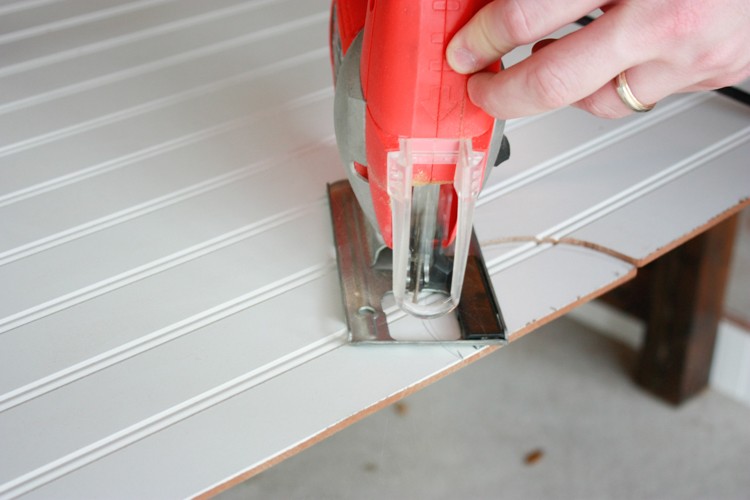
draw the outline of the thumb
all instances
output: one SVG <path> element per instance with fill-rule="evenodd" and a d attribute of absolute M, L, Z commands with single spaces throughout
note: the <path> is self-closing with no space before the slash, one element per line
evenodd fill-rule
<path fill-rule="evenodd" d="M 499 2 L 491 2 L 474 15 L 467 24 L 460 29 L 449 43 L 446 52 L 447 61 L 453 70 L 462 74 L 469 74 L 480 70 L 501 58 L 504 54 L 515 48 L 509 43 L 504 43 L 498 31 L 496 10 L 499 6 Z"/>

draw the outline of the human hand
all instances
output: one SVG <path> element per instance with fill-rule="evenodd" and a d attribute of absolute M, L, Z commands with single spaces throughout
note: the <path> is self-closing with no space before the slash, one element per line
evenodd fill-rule
<path fill-rule="evenodd" d="M 633 111 L 619 98 L 613 79 L 627 69 L 627 83 L 640 103 L 655 103 L 673 93 L 713 89 L 737 83 L 750 76 L 750 0 L 703 1 L 689 0 L 574 0 L 493 0 L 460 29 L 448 45 L 446 56 L 451 67 L 459 73 L 477 73 L 469 79 L 468 90 L 471 100 L 497 118 L 506 119 L 539 113 L 571 104 L 601 117 L 615 118 L 627 115 Z M 588 25 L 552 43 L 539 44 L 531 56 L 519 63 L 496 74 L 480 71 L 517 46 L 531 43 L 584 16 L 599 7 L 605 13 Z"/>

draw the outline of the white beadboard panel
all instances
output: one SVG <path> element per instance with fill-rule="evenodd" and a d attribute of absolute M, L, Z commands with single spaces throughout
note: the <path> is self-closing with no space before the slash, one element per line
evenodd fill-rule
<path fill-rule="evenodd" d="M 153 153 L 135 157 L 133 161 L 118 163 L 75 178 L 73 182 L 58 183 L 55 189 L 40 189 L 35 196 L 25 197 L 0 207 L 0 232 L 5 235 L 0 242 L 0 261 L 4 262 L 16 255 L 47 244 L 50 239 L 66 238 L 72 233 L 81 232 L 144 206 L 164 204 L 183 195 L 190 190 L 198 192 L 212 184 L 219 185 L 231 178 L 242 178 L 275 158 L 284 156 L 307 145 L 330 139 L 332 132 L 332 120 L 322 120 L 296 103 L 276 108 L 298 114 L 291 124 L 288 114 L 267 112 L 248 118 L 249 124 L 256 126 L 251 134 L 246 126 L 221 128 L 213 133 L 157 150 Z M 314 102 L 311 111 L 321 110 L 320 102 Z M 27 225 L 17 225 L 16 220 L 25 220 Z M 314 129 L 305 128 L 314 124 Z"/>
<path fill-rule="evenodd" d="M 215 313 L 213 318 L 195 322 L 189 332 L 115 364 L 104 367 L 77 382 L 3 412 L 1 442 L 19 452 L 0 456 L 0 483 L 68 455 L 161 413 L 172 412 L 184 402 L 196 398 L 227 382 L 250 373 L 265 374 L 290 353 L 308 348 L 327 337 L 345 338 L 346 332 L 341 303 L 337 291 L 337 278 L 332 260 L 327 266 L 311 269 L 290 286 L 291 290 L 285 293 L 269 290 L 266 297 L 258 297 L 235 309 Z M 34 434 L 23 432 L 31 419 L 38 419 L 40 415 L 48 415 Z M 33 446 L 33 442 L 47 442 L 43 448 Z M 79 429 L 74 433 L 66 432 L 73 424 Z M 270 336 L 283 331 L 283 335 L 270 341 Z M 279 310 L 294 312 L 280 317 Z"/>
<path fill-rule="evenodd" d="M 85 0 L 67 0 L 63 2 L 37 5 L 30 9 L 10 12 L 0 17 L 0 44 L 3 40 L 29 38 L 37 34 L 52 31 L 84 24 L 93 20 L 116 16 L 120 14 L 173 0 L 99 0 L 93 4 Z"/>
<path fill-rule="evenodd" d="M 332 97 L 330 73 L 319 69 L 328 57 L 320 50 L 307 60 L 298 60 L 297 64 L 281 65 L 263 74 L 257 74 L 214 92 L 209 92 L 103 122 L 49 137 L 30 146 L 19 148 L 0 155 L 0 209 L 16 202 L 96 175 L 127 167 L 144 159 L 260 122 L 266 123 L 269 129 L 275 124 L 284 124 L 292 142 L 299 133 L 314 137 L 319 131 L 324 134 L 332 133 L 332 118 L 328 116 L 312 129 L 304 127 L 316 114 L 298 108 L 310 102 Z M 261 147 L 281 141 L 281 137 L 256 141 L 253 134 L 247 134 L 248 147 Z M 298 71 L 310 71 L 305 81 L 295 77 Z M 256 127 L 251 130 L 261 132 L 265 127 Z M 284 83 L 276 84 L 279 79 Z"/>
<path fill-rule="evenodd" d="M 327 262 L 332 258 L 331 245 L 327 239 L 330 228 L 328 209 L 321 201 L 295 211 L 270 218 L 247 232 L 188 258 L 175 260 L 141 276 L 136 275 L 128 286 L 117 284 L 83 301 L 73 301 L 64 308 L 25 324 L 24 328 L 14 328 L 2 334 L 3 347 L 3 383 L 12 378 L 17 383 L 28 384 L 51 373 L 58 373 L 73 365 L 97 363 L 100 357 L 115 361 L 120 351 L 138 353 L 137 347 L 154 339 L 168 338 L 186 319 L 229 303 L 238 297 L 257 292 L 270 284 L 282 281 L 288 276 Z"/>
<path fill-rule="evenodd" d="M 15 448 L 31 450 L 2 465 L 31 474 L 20 488 L 55 478 L 75 468 L 78 495 L 103 495 L 102 486 L 117 496 L 187 496 L 261 464 L 376 405 L 480 354 L 478 349 L 429 346 L 374 348 L 345 346 L 336 272 L 329 267 L 326 275 L 260 305 L 99 372 L 48 395 L 0 414 L 0 421 L 9 432 Z M 558 316 L 585 295 L 601 291 L 632 273 L 632 266 L 590 250 L 557 246 L 539 248 L 514 266 L 502 269 L 493 277 L 511 329 L 519 334 L 552 316 Z M 134 485 L 120 485 L 120 480 L 91 481 L 104 463 L 109 476 L 120 460 L 140 462 L 139 456 L 158 464 L 168 460 L 167 469 L 130 472 L 143 479 Z M 28 445 L 29 436 L 18 431 L 30 415 L 48 415 L 47 437 L 55 442 L 41 451 Z M 211 456 L 224 450 L 191 479 L 180 474 L 196 456 Z M 281 301 L 300 313 L 280 320 L 273 317 L 282 306 L 272 301 Z M 284 347 L 269 348 L 269 335 L 284 328 Z M 83 429 L 74 435 L 58 436 L 72 422 L 81 422 Z M 62 477 L 50 492 L 65 496 L 67 478 Z M 203 421 L 207 418 L 233 430 L 233 437 Z M 177 436 L 193 435 L 189 443 L 169 436 L 176 432 Z M 301 390 L 309 396 L 284 396 Z M 229 357 L 225 351 L 231 345 L 234 352 Z M 277 359 L 269 352 L 278 348 Z M 295 355 L 285 361 L 283 353 Z M 94 409 L 87 401 L 98 401 Z M 234 405 L 242 400 L 242 410 Z M 175 369 L 176 361 L 185 368 Z M 411 383 L 403 385 L 404 375 Z"/>
<path fill-rule="evenodd" d="M 343 176 L 333 137 L 331 76 L 327 46 L 329 0 L 104 0 L 31 0 L 27 2 L 0 0 L 0 86 L 9 90 L 0 97 L 0 450 L 0 496 L 166 498 L 192 496 L 259 470 L 411 391 L 493 350 L 442 346 L 352 347 L 347 342 L 324 185 Z M 747 198 L 748 111 L 712 93 L 670 97 L 647 115 L 607 122 L 570 108 L 508 123 L 512 159 L 495 170 L 477 208 L 476 228 L 512 340 L 635 276 L 633 260 L 673 243 Z M 627 254 L 625 259 L 573 244 L 534 241 L 530 238 L 567 236 L 594 242 Z M 436 328 L 392 313 L 395 327 Z M 526 47 L 505 58 L 509 65 L 529 54 Z"/>
<path fill-rule="evenodd" d="M 248 468 L 260 465 L 270 456 L 277 456 L 318 433 L 329 429 L 373 404 L 405 389 L 400 373 L 411 380 L 410 386 L 444 368 L 460 362 L 460 358 L 436 345 L 415 352 L 407 348 L 376 350 L 341 347 L 332 351 L 331 355 L 316 358 L 294 370 L 285 372 L 238 396 L 228 398 L 220 405 L 214 405 L 184 421 L 164 428 L 161 432 L 92 463 L 76 472 L 31 493 L 30 498 L 50 498 L 58 496 L 125 498 L 173 498 L 189 496 L 232 477 Z M 280 392 L 290 385 L 297 386 L 301 392 L 293 398 L 280 397 Z M 227 389 L 242 391 L 242 381 L 237 381 L 237 385 Z M 375 388 L 376 394 L 362 390 L 362 386 Z M 60 476 L 62 471 L 52 469 L 50 476 Z M 34 480 L 27 484 L 21 483 L 20 488 L 36 485 Z M 220 429 L 236 429 L 232 436 Z M 170 471 L 153 466 L 165 463 Z M 199 457 L 213 457 L 204 463 Z"/>
<path fill-rule="evenodd" d="M 572 237 L 592 242 L 610 248 L 616 248 L 642 265 L 668 250 L 675 241 L 682 241 L 690 237 L 713 221 L 716 216 L 736 207 L 750 205 L 750 111 L 747 120 L 748 128 L 733 141 L 723 141 L 714 149 L 703 150 L 702 155 L 685 162 L 685 168 L 660 184 L 655 180 L 648 183 L 649 191 L 634 197 L 623 196 L 622 206 L 618 206 L 613 212 L 572 233 Z M 649 220 L 649 224 L 635 224 L 635 222 Z"/>
<path fill-rule="evenodd" d="M 158 25 L 144 33 L 128 33 L 123 37 L 127 43 L 115 44 L 111 32 L 116 27 L 134 29 L 122 19 L 111 20 L 112 26 L 102 27 L 101 35 L 107 42 L 99 51 L 87 50 L 84 55 L 79 48 L 75 57 L 59 59 L 41 66 L 14 73 L 0 71 L 3 92 L 0 98 L 0 113 L 71 94 L 80 93 L 105 84 L 147 74 L 171 65 L 217 54 L 234 47 L 240 47 L 263 36 L 263 31 L 274 30 L 281 31 L 290 23 L 321 12 L 319 2 L 307 2 L 300 6 L 267 0 L 260 2 L 235 1 L 210 4 L 199 0 L 189 0 L 168 6 L 182 15 L 195 11 L 206 11 L 184 19 L 174 20 L 174 12 L 164 12 L 169 21 L 166 25 Z M 150 12 L 143 18 L 153 22 L 156 12 Z"/>
<path fill-rule="evenodd" d="M 632 265 L 596 251 L 570 245 L 537 245 L 529 248 L 511 258 L 504 254 L 497 258 L 491 258 L 486 262 L 493 277 L 493 284 L 512 341 L 557 316 L 574 305 L 590 299 L 608 289 L 633 277 L 636 271 Z"/>
<path fill-rule="evenodd" d="M 278 3 L 285 0 L 214 0 L 210 3 L 197 0 L 159 1 L 138 4 L 141 8 L 98 19 L 91 19 L 87 22 L 68 27 L 60 26 L 55 30 L 37 33 L 31 39 L 9 40 L 2 44 L 7 54 L 0 63 L 0 75 L 8 75 L 64 61 L 72 61 L 81 56 L 105 51 L 185 27 L 233 14 L 242 5 L 251 10 L 264 6 L 271 1 Z M 36 12 L 46 11 L 47 5 L 40 5 Z"/>
<path fill-rule="evenodd" d="M 602 120 L 577 109 L 568 107 L 541 115 L 510 121 L 506 126 L 506 132 L 511 144 L 511 156 L 508 161 L 495 168 L 481 197 L 490 198 L 563 168 L 580 159 L 610 146 L 625 138 L 658 124 L 709 99 L 707 93 L 688 96 L 674 96 L 665 100 L 652 112 L 645 115 L 633 115 L 617 120 Z M 517 150 L 524 151 L 523 155 L 512 154 Z"/>
<path fill-rule="evenodd" d="M 0 0 L 0 15 L 5 15 L 11 13 L 39 7 L 40 6 L 46 5 L 61 1 L 63 0 Z"/>
<path fill-rule="evenodd" d="M 110 121 L 200 95 L 221 90 L 242 80 L 293 65 L 317 56 L 320 51 L 327 53 L 320 35 L 327 23 L 326 16 L 319 14 L 304 19 L 298 23 L 289 22 L 284 30 L 273 30 L 242 46 L 166 67 L 162 70 L 94 88 L 82 94 L 74 94 L 0 115 L 0 154 L 40 142 L 106 121 Z M 273 44 L 275 51 L 259 50 L 259 46 Z"/>
<path fill-rule="evenodd" d="M 120 286 L 199 256 L 243 237 L 249 237 L 268 220 L 322 201 L 325 194 L 308 188 L 312 183 L 324 187 L 324 182 L 336 180 L 341 173 L 333 141 L 300 149 L 294 155 L 261 165 L 254 171 L 188 197 L 177 199 L 173 203 L 118 219 L 112 224 L 24 257 L 0 267 L 0 283 L 34 283 L 27 287 L 0 288 L 0 332 L 11 330 L 112 290 Z M 63 268 L 70 274 L 63 279 L 54 279 Z M 175 228 L 167 239 L 162 234 L 164 228 Z M 283 187 L 285 196 L 271 194 Z M 298 165 L 304 160 L 309 167 L 301 170 Z M 0 347 L 7 337 L 0 335 Z"/>
<path fill-rule="evenodd" d="M 542 169 L 532 168 L 492 186 L 484 194 L 480 204 L 488 209 L 477 212 L 477 226 L 482 228 L 480 241 L 512 237 L 566 237 L 581 224 L 606 215 L 615 198 L 623 192 L 637 187 L 654 176 L 734 134 L 744 137 L 750 133 L 750 112 L 720 97 L 711 97 L 686 110 L 656 122 L 646 122 L 631 134 L 622 134 L 621 139 L 600 149 L 590 148 L 591 152 L 567 161 L 546 164 Z M 664 240 L 669 241 L 683 236 L 683 232 L 673 232 L 673 228 L 664 227 Z M 533 144 L 520 141 L 513 146 L 517 151 L 532 150 Z M 726 209 L 735 206 L 738 201 L 733 194 L 727 201 Z M 729 177 L 723 180 L 730 186 L 740 180 Z M 689 204 L 691 200 L 685 199 L 682 203 Z M 544 206 L 545 210 L 531 208 Z M 706 213 L 709 218 L 717 214 Z"/>

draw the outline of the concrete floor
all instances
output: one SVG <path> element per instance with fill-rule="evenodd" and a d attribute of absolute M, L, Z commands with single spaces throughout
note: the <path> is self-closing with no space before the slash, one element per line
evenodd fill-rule
<path fill-rule="evenodd" d="M 677 409 L 655 400 L 632 384 L 629 374 L 635 351 L 620 342 L 599 334 L 566 317 L 406 399 L 358 423 L 223 494 L 221 499 L 268 498 L 301 499 L 428 499 L 451 498 L 552 499 L 750 499 L 750 408 L 710 390 Z"/>

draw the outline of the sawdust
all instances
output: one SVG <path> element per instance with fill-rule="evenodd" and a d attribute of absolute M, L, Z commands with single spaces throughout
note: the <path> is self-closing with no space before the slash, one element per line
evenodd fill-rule
<path fill-rule="evenodd" d="M 532 466 L 538 464 L 544 456 L 544 450 L 540 448 L 532 450 L 525 455 L 524 460 L 524 464 L 528 466 Z"/>
<path fill-rule="evenodd" d="M 393 405 L 393 409 L 397 416 L 406 416 L 408 413 L 409 407 L 408 409 L 408 404 L 402 401 L 398 401 Z"/>

